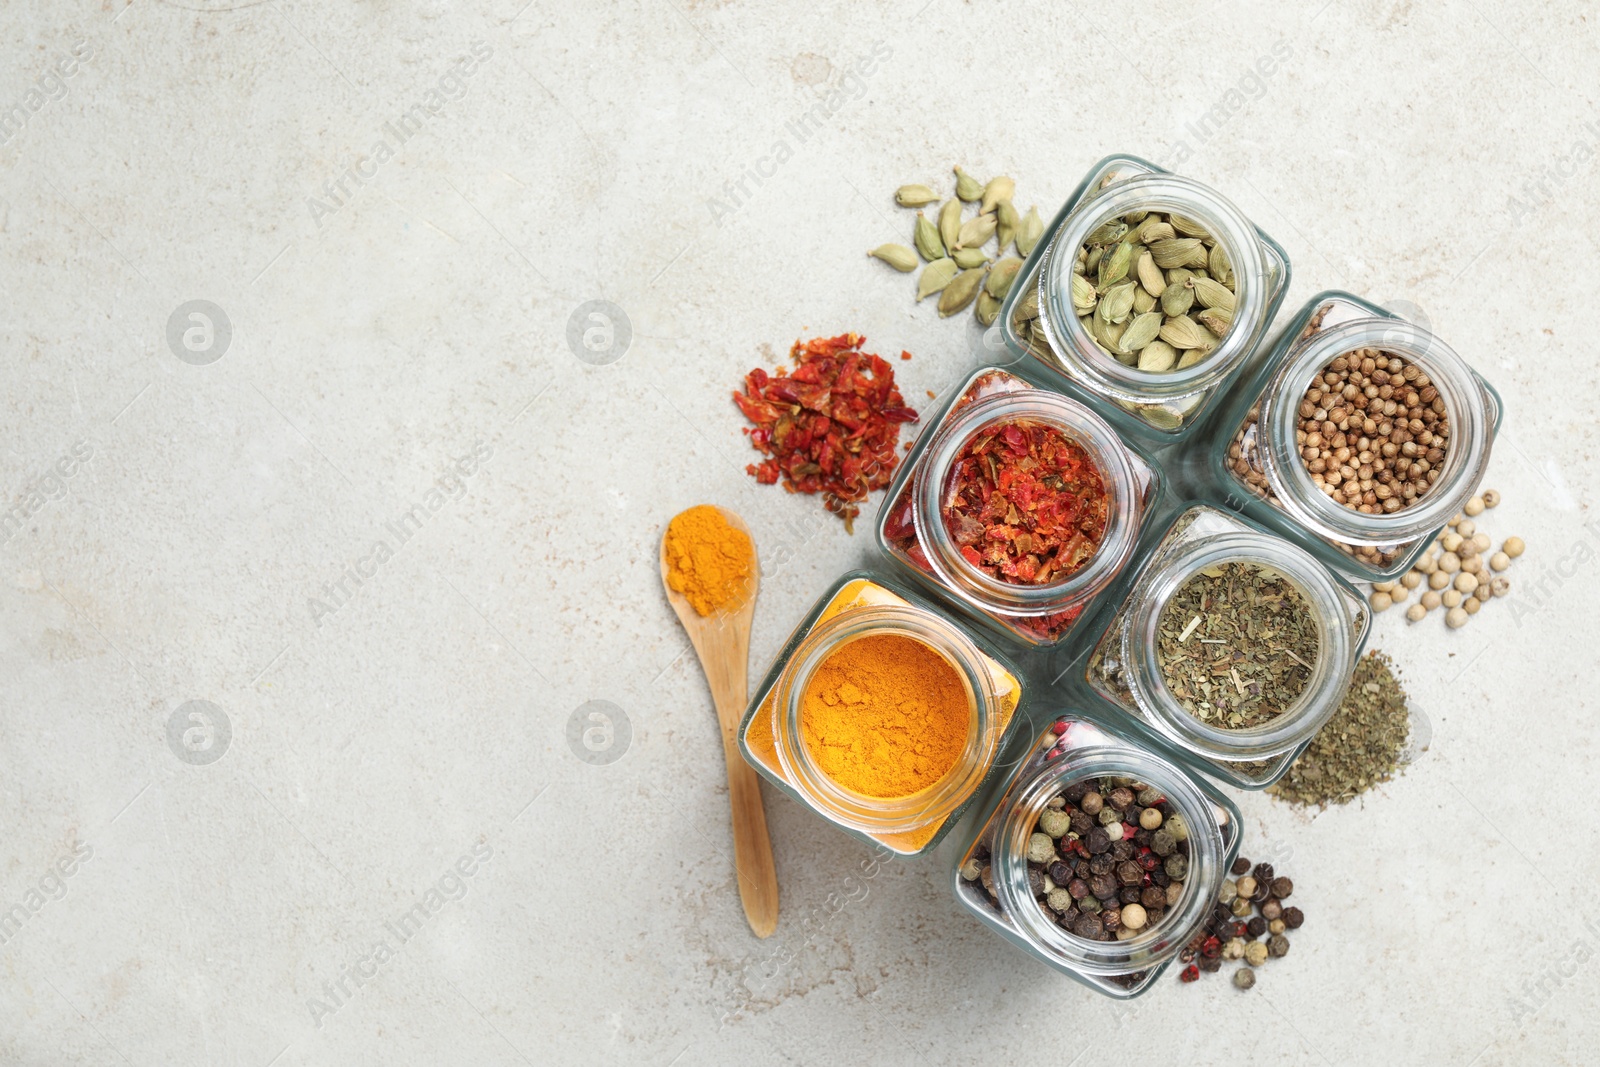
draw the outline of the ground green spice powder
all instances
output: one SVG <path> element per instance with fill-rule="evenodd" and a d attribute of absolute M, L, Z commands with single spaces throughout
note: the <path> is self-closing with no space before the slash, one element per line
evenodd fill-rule
<path fill-rule="evenodd" d="M 1397 772 L 1410 732 L 1407 697 L 1393 673 L 1393 664 L 1383 652 L 1374 649 L 1358 662 L 1343 703 L 1285 775 L 1268 793 L 1298 805 L 1343 804 L 1390 778 Z"/>

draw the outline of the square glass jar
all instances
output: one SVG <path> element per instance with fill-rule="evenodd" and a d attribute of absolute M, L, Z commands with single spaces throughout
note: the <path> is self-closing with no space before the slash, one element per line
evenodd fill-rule
<path fill-rule="evenodd" d="M 1118 154 L 1098 162 L 1057 213 L 1013 283 L 999 317 L 1007 345 L 1018 354 L 1027 353 L 1071 383 L 1072 389 L 1121 431 L 1163 446 L 1185 439 L 1252 360 L 1288 288 L 1291 270 L 1286 251 L 1221 195 L 1201 183 L 1171 173 L 1139 157 Z M 1230 325 L 1205 359 L 1188 367 L 1164 372 L 1143 371 L 1126 364 L 1081 321 L 1073 302 L 1072 279 L 1080 248 L 1090 236 L 1127 213 L 1154 210 L 1181 216 L 1214 237 L 1235 283 Z"/>
<path fill-rule="evenodd" d="M 1263 789 L 1279 779 L 1342 703 L 1368 634 L 1371 616 L 1357 591 L 1308 552 L 1292 543 L 1212 507 L 1196 506 L 1184 511 L 1141 563 L 1126 599 L 1116 610 L 1086 661 L 1084 676 L 1091 688 L 1138 726 L 1138 732 L 1157 735 L 1192 768 L 1243 789 Z M 1193 575 L 1230 563 L 1241 563 L 1261 568 L 1288 581 L 1303 598 L 1318 636 L 1318 651 L 1298 696 L 1265 725 L 1241 729 L 1211 724 L 1191 712 L 1164 676 L 1158 653 L 1161 617 L 1172 598 Z M 1214 647 L 1218 661 L 1248 652 L 1219 639 L 1201 637 L 1198 615 L 1183 640 Z M 1218 684 L 1246 693 L 1245 685 L 1232 674 L 1219 676 Z M 1190 704 L 1202 704 L 1207 693 L 1186 694 Z"/>
<path fill-rule="evenodd" d="M 1364 581 L 1384 581 L 1403 575 L 1442 528 L 1475 494 L 1488 464 L 1503 409 L 1497 392 L 1446 344 L 1424 328 L 1346 291 L 1326 291 L 1312 298 L 1294 318 L 1260 367 L 1240 387 L 1219 419 L 1207 449 L 1213 482 L 1229 507 L 1315 552 L 1325 563 Z M 1380 500 L 1393 494 L 1392 484 L 1373 480 L 1361 463 L 1362 448 L 1381 448 L 1396 427 L 1392 415 L 1374 414 L 1370 405 L 1408 401 L 1411 394 L 1448 418 L 1448 446 L 1437 459 L 1427 452 L 1421 435 L 1395 448 L 1410 449 L 1431 484 L 1409 504 L 1387 513 Z M 1368 387 L 1379 391 L 1355 426 L 1356 409 L 1313 404 L 1307 391 L 1334 360 L 1374 350 L 1410 365 L 1420 376 Z M 1333 498 L 1329 482 L 1351 479 L 1374 494 L 1370 514 Z M 1331 438 L 1312 441 L 1299 422 L 1319 414 L 1338 430 Z M 1323 445 L 1353 454 L 1341 460 L 1339 450 L 1315 472 L 1305 449 Z"/>
<path fill-rule="evenodd" d="M 912 593 L 866 571 L 847 573 L 816 603 L 779 652 L 742 719 L 737 737 L 744 758 L 780 790 L 861 840 L 907 856 L 920 854 L 937 845 L 983 788 L 1025 716 L 1019 713 L 1025 694 L 1019 671 L 1004 657 Z M 803 695 L 811 674 L 834 651 L 857 638 L 884 634 L 913 638 L 933 649 L 955 668 L 972 703 L 968 737 L 956 764 L 937 782 L 908 796 L 883 798 L 852 791 L 829 778 L 811 757 L 802 735 Z"/>
<path fill-rule="evenodd" d="M 957 901 L 994 932 L 1030 956 L 1100 994 L 1117 999 L 1132 999 L 1148 990 L 1206 922 L 1240 845 L 1242 820 L 1235 804 L 1209 783 L 1193 776 L 1174 762 L 1116 733 L 1085 710 L 1063 710 L 1036 738 L 967 848 L 958 853 L 950 877 Z M 1157 920 L 1126 939 L 1095 940 L 1079 936 L 1060 925 L 1073 911 L 1055 912 L 1041 897 L 1049 896 L 1051 860 L 1031 861 L 1028 852 L 1042 814 L 1053 807 L 1072 784 L 1109 779 L 1113 784 L 1154 789 L 1183 818 L 1185 866 L 1179 892 Z M 1052 837 L 1057 862 L 1087 858 L 1089 849 L 1062 848 L 1079 834 L 1072 830 Z M 1136 858 L 1140 831 L 1134 830 L 1128 858 Z M 1109 851 L 1123 842 L 1106 843 Z"/>
<path fill-rule="evenodd" d="M 1086 608 L 1121 572 L 1134 552 L 1147 510 L 1161 488 L 1156 467 L 1126 443 L 1089 407 L 1051 387 L 1036 384 L 1013 369 L 985 366 L 968 378 L 930 421 L 889 488 L 876 529 L 877 545 L 910 576 L 983 622 L 1010 637 L 1035 646 L 1055 645 L 1068 635 Z M 1105 533 L 1093 555 L 1065 579 L 1047 583 L 1028 584 L 1000 581 L 966 559 L 942 518 L 941 503 L 950 486 L 951 470 L 964 444 L 995 426 L 1026 422 L 1055 428 L 1084 449 L 1097 470 L 1108 498 Z"/>

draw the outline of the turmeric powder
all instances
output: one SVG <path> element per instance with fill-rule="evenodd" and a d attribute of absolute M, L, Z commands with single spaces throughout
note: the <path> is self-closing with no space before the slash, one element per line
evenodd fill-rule
<path fill-rule="evenodd" d="M 887 798 L 910 795 L 936 783 L 955 765 L 966 744 L 971 711 L 969 695 L 956 668 L 934 649 L 912 638 L 895 634 L 877 634 L 854 639 L 830 655 L 813 673 L 802 696 L 802 731 L 807 750 L 820 769 L 842 787 L 867 796 Z"/>
<path fill-rule="evenodd" d="M 744 531 L 730 524 L 719 508 L 712 505 L 699 505 L 680 513 L 670 521 L 665 538 L 665 554 L 668 564 L 668 586 L 675 592 L 682 594 L 702 617 L 741 603 L 748 590 L 755 557 L 751 539 Z"/>

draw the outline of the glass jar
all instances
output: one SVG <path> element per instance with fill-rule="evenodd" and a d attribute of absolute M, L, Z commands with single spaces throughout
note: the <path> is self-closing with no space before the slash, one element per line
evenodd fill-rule
<path fill-rule="evenodd" d="M 1475 494 L 1489 460 L 1501 412 L 1499 395 L 1452 350 L 1431 333 L 1349 293 L 1331 291 L 1315 296 L 1288 327 L 1279 343 L 1220 423 L 1228 436 L 1210 445 L 1213 473 L 1234 506 L 1252 518 L 1310 548 L 1331 565 L 1371 582 L 1402 576 L 1435 535 Z M 1449 442 L 1434 482 L 1408 506 L 1392 512 L 1365 513 L 1336 500 L 1317 484 L 1300 452 L 1305 439 L 1297 427 L 1310 382 L 1337 357 L 1368 348 L 1393 354 L 1418 367 L 1436 389 L 1449 423 Z"/>
<path fill-rule="evenodd" d="M 1286 252 L 1227 199 L 1201 183 L 1169 173 L 1137 157 L 1117 155 L 1099 163 L 1058 213 L 1020 274 L 1002 310 L 1001 320 L 1008 345 L 1019 353 L 1026 352 L 1063 376 L 1120 430 L 1167 444 L 1185 437 L 1255 353 L 1286 292 L 1291 272 Z M 1206 359 L 1190 367 L 1163 373 L 1142 371 L 1119 362 L 1081 323 L 1072 303 L 1071 280 L 1078 253 L 1086 238 L 1102 225 L 1133 211 L 1172 212 L 1200 222 L 1226 252 L 1235 277 L 1235 308 L 1231 327 Z"/>
<path fill-rule="evenodd" d="M 879 547 L 921 581 L 970 612 L 1031 645 L 1051 645 L 1065 637 L 1090 601 L 1122 571 L 1137 541 L 1146 507 L 1156 491 L 1156 476 L 1150 464 L 1127 447 L 1104 421 L 1079 402 L 999 368 L 982 368 L 967 380 L 917 443 L 891 488 L 876 531 Z M 1108 502 L 1104 533 L 1093 555 L 1064 579 L 1039 583 L 1014 583 L 995 578 L 965 558 L 943 519 L 943 503 L 949 491 L 953 468 L 968 443 L 997 425 L 1022 423 L 1052 428 L 1083 449 L 1098 473 Z"/>
<path fill-rule="evenodd" d="M 1221 884 L 1238 851 L 1241 819 L 1235 805 L 1207 783 L 1193 778 L 1175 764 L 1125 740 L 1083 714 L 1068 711 L 1051 724 L 1034 744 L 968 849 L 957 857 L 952 886 L 959 902 L 995 932 L 1036 959 L 1104 995 L 1120 999 L 1134 998 L 1148 989 L 1203 926 L 1216 903 Z M 1050 864 L 1029 863 L 1029 841 L 1051 801 L 1075 783 L 1102 777 L 1157 789 L 1187 824 L 1188 866 L 1177 901 L 1167 907 L 1161 919 L 1126 940 L 1090 940 L 1065 930 L 1037 896 Z"/>
<path fill-rule="evenodd" d="M 785 793 L 863 840 L 882 845 L 901 855 L 916 855 L 934 846 L 981 788 L 1016 722 L 1023 691 L 1015 669 L 943 616 L 860 571 L 838 581 L 790 637 L 744 715 L 738 735 L 744 758 Z M 933 650 L 954 669 L 968 698 L 969 716 L 962 751 L 942 777 L 919 792 L 885 798 L 856 792 L 836 782 L 819 768 L 804 739 L 803 695 L 813 674 L 835 651 L 865 636 L 893 635 L 914 640 Z"/>
<path fill-rule="evenodd" d="M 1342 703 L 1368 632 L 1369 615 L 1358 593 L 1303 549 L 1213 508 L 1197 506 L 1184 512 L 1147 558 L 1134 579 L 1130 595 L 1115 614 L 1088 659 L 1085 676 L 1091 687 L 1122 711 L 1134 717 L 1182 753 L 1188 765 L 1243 789 L 1262 789 L 1278 780 Z M 1241 563 L 1263 568 L 1287 580 L 1304 598 L 1316 630 L 1318 655 L 1299 695 L 1268 722 L 1258 727 L 1234 729 L 1210 725 L 1186 710 L 1167 683 L 1159 660 L 1159 623 L 1171 599 L 1196 573 L 1228 563 Z"/>

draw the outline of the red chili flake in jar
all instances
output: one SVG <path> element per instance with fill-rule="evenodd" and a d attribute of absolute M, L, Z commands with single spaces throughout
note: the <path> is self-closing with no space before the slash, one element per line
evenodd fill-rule
<path fill-rule="evenodd" d="M 897 450 L 901 423 L 917 421 L 918 412 L 905 405 L 889 362 L 861 349 L 865 337 L 849 333 L 826 339 L 795 342 L 789 355 L 795 370 L 771 375 L 759 367 L 746 374 L 744 391 L 732 394 L 735 402 L 755 427 L 746 430 L 753 448 L 770 457 L 745 469 L 762 484 L 776 484 L 781 478 L 788 492 L 822 493 L 826 509 L 841 516 L 849 532 L 869 491 L 887 486 L 900 460 Z"/>
<path fill-rule="evenodd" d="M 991 427 L 976 435 L 962 450 L 952 466 L 944 511 L 945 526 L 964 559 L 994 579 L 1017 584 L 1043 584 L 1067 579 L 1093 556 L 1106 532 L 1107 496 L 1100 473 L 1084 448 L 1054 426 L 1022 422 Z"/>

